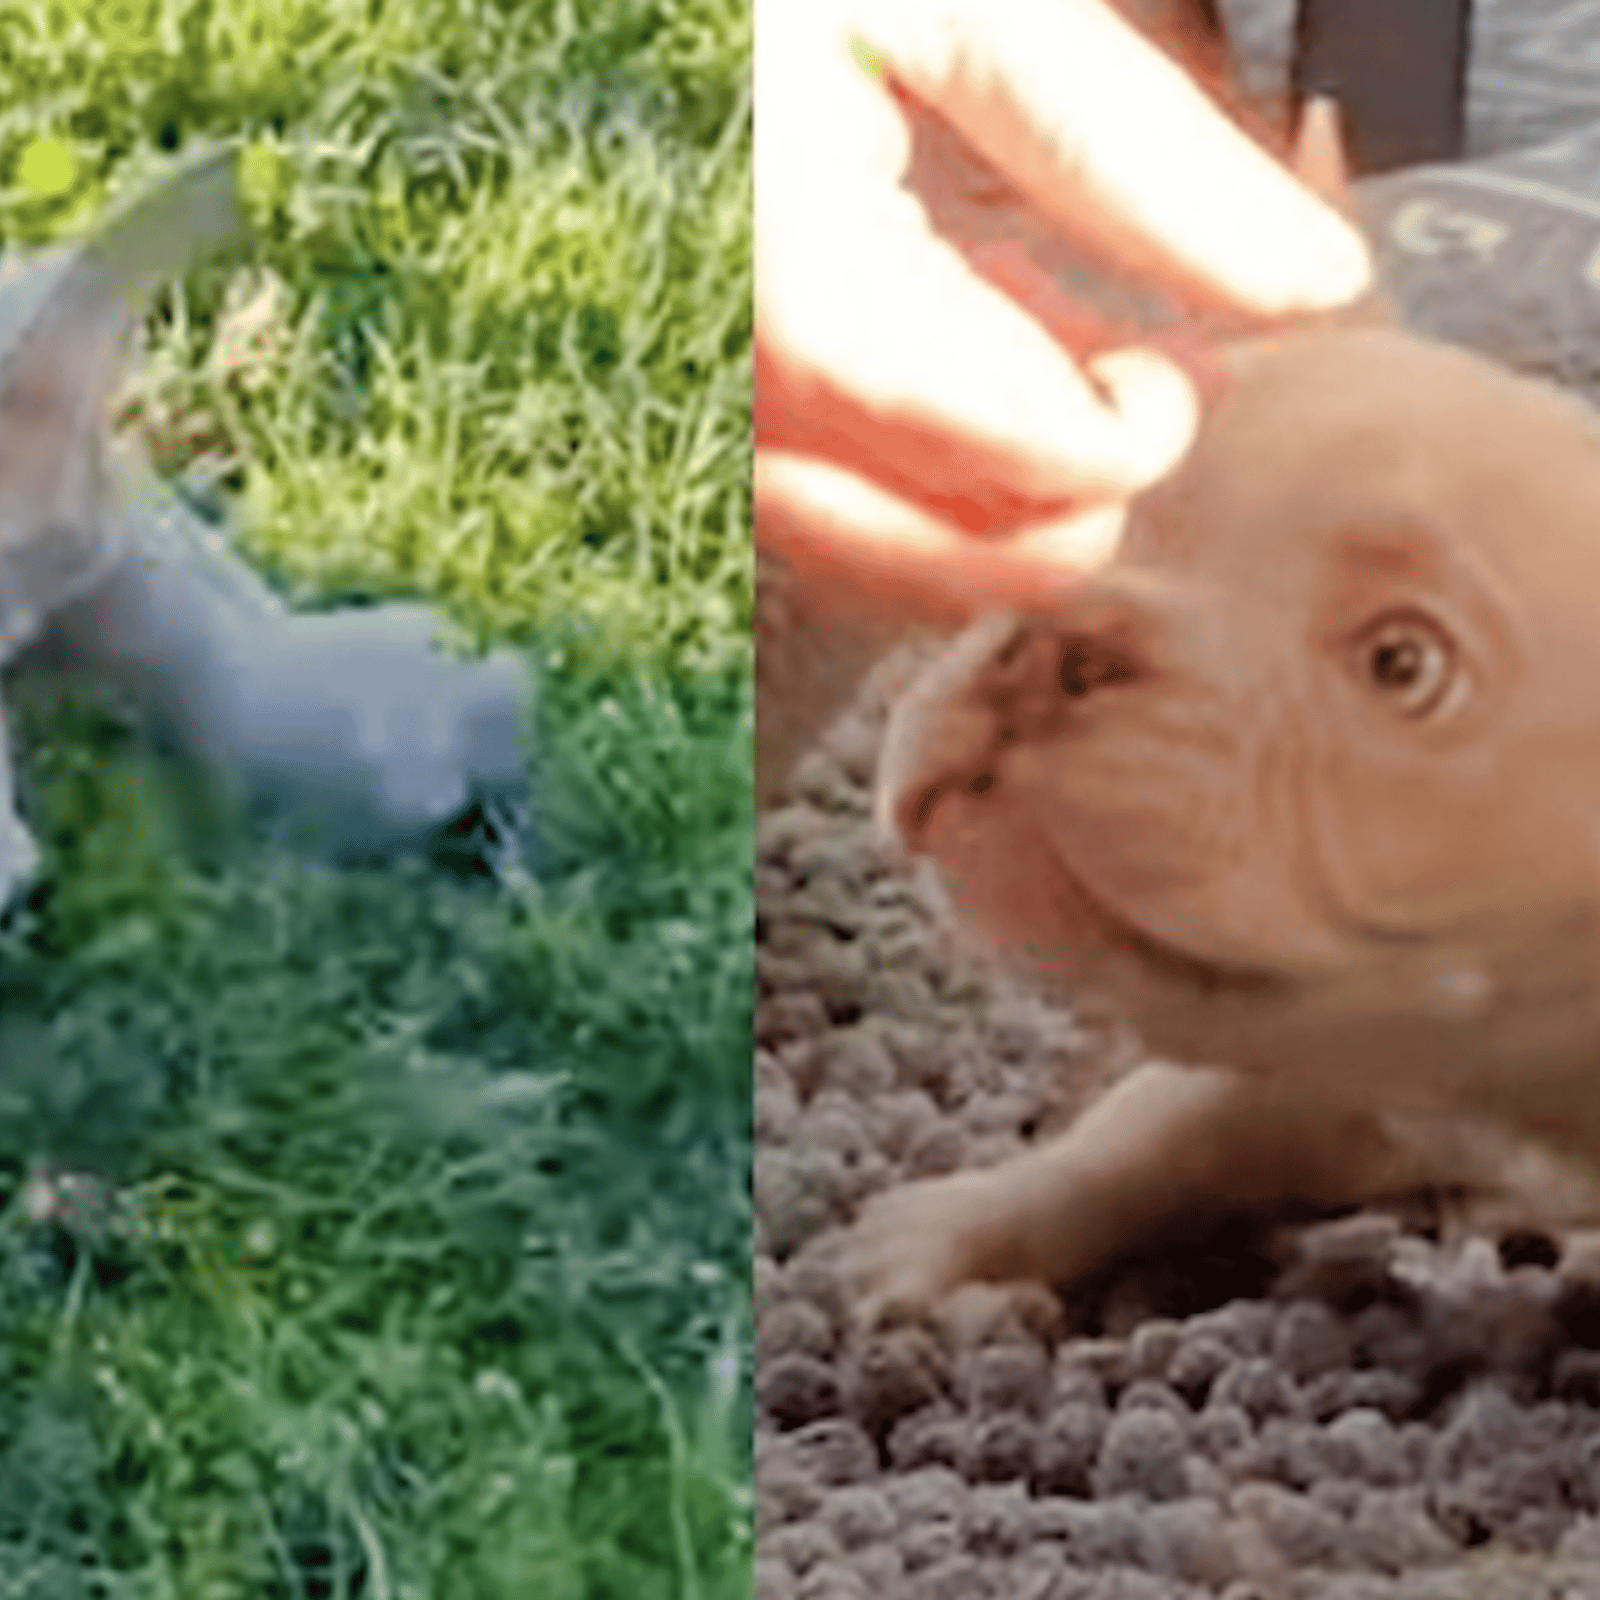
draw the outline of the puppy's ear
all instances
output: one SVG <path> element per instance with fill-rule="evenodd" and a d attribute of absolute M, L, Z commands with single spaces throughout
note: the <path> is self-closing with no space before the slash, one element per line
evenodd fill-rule
<path fill-rule="evenodd" d="M 1315 96 L 1305 102 L 1291 155 L 1290 167 L 1303 184 L 1359 229 L 1361 222 L 1350 179 L 1338 102 L 1327 96 Z M 1354 303 L 1317 319 L 1337 327 L 1400 327 L 1400 318 L 1387 297 L 1376 285 Z"/>

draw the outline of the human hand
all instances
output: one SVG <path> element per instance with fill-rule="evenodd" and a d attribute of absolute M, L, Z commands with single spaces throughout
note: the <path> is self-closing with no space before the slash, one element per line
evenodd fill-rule
<path fill-rule="evenodd" d="M 900 186 L 911 148 L 907 124 L 882 76 L 941 113 L 1050 218 L 1109 257 L 1264 318 L 1335 307 L 1358 297 L 1370 280 L 1369 256 L 1357 233 L 1237 130 L 1176 66 L 1097 0 L 756 0 L 757 526 L 763 548 L 881 595 L 956 614 L 1037 592 L 1041 579 L 1105 559 L 1121 531 L 1120 502 L 1169 471 L 1188 448 L 1199 418 L 1194 384 L 1176 363 L 1149 349 L 1119 349 L 1075 364 L 1071 336 L 1033 284 L 1012 279 L 1009 295 L 934 232 L 920 201 Z"/>

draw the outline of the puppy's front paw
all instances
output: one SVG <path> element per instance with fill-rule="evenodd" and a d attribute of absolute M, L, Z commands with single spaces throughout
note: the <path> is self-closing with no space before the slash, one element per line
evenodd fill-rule
<path fill-rule="evenodd" d="M 870 1325 L 893 1312 L 922 1312 L 964 1283 L 1002 1275 L 1005 1233 L 1001 1211 L 1002 1186 L 992 1172 L 979 1170 L 897 1186 L 870 1199 L 844 1243 L 839 1265 L 844 1283 L 859 1316 Z"/>

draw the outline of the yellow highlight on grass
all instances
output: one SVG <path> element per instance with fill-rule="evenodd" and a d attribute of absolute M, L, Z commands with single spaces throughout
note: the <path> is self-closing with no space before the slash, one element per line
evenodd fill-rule
<path fill-rule="evenodd" d="M 258 140 L 246 144 L 240 154 L 236 169 L 238 189 L 242 204 L 252 213 L 270 213 L 281 200 L 288 184 L 287 165 L 281 151 L 271 144 Z"/>
<path fill-rule="evenodd" d="M 880 84 L 887 84 L 890 76 L 888 64 L 884 56 L 860 38 L 852 37 L 849 43 L 850 52 L 856 63 L 872 78 Z"/>
<path fill-rule="evenodd" d="M 46 197 L 62 194 L 71 189 L 77 170 L 77 161 L 71 149 L 58 138 L 41 137 L 34 139 L 24 150 L 19 161 L 19 174 L 22 184 L 36 196 Z"/>

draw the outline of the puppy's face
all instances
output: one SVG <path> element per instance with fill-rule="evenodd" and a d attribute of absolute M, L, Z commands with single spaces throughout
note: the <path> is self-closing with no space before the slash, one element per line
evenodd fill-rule
<path fill-rule="evenodd" d="M 1354 1049 L 1374 1073 L 1465 1072 L 1467 1051 L 1493 1076 L 1536 1045 L 1557 1057 L 1600 1039 L 1600 847 L 1600 432 L 1572 402 L 1459 352 L 1375 330 L 1306 333 L 1238 348 L 1227 390 L 1183 468 L 1135 506 L 1118 556 L 1051 615 L 987 618 L 954 645 L 896 709 L 881 772 L 880 811 L 912 848 L 935 858 L 960 910 L 1034 965 L 1120 996 L 1154 1045 L 1248 1066 L 1314 1068 Z"/>

